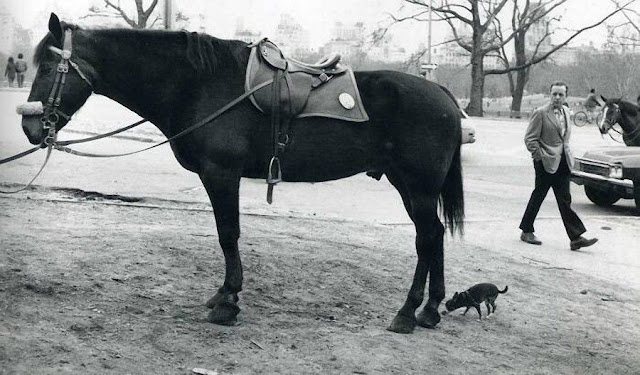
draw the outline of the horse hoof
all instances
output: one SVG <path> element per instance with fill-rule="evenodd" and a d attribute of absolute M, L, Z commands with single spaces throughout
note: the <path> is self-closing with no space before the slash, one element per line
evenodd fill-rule
<path fill-rule="evenodd" d="M 222 302 L 215 305 L 210 312 L 208 316 L 208 321 L 215 324 L 222 325 L 233 325 L 237 322 L 236 317 L 240 310 L 240 309 L 236 304 L 228 302 Z"/>
<path fill-rule="evenodd" d="M 229 301 L 231 296 L 232 297 L 231 299 L 236 305 L 239 300 L 237 293 L 233 293 L 233 294 L 217 292 L 215 295 L 206 302 L 205 306 L 209 308 L 213 308 L 217 305 L 223 303 L 223 301 Z"/>
<path fill-rule="evenodd" d="M 419 314 L 417 318 L 417 323 L 421 326 L 427 328 L 434 328 L 441 321 L 441 317 L 436 309 L 430 309 L 424 308 Z"/>
<path fill-rule="evenodd" d="M 406 334 L 412 333 L 416 325 L 416 319 L 412 316 L 408 316 L 396 315 L 389 327 L 388 326 L 387 330 L 397 333 Z"/>
<path fill-rule="evenodd" d="M 218 292 L 206 302 L 205 306 L 212 309 L 224 299 L 224 294 Z"/>

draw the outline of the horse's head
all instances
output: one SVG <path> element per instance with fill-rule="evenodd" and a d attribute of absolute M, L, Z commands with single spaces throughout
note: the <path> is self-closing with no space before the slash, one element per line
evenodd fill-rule
<path fill-rule="evenodd" d="M 18 107 L 18 113 L 22 114 L 22 127 L 31 144 L 40 144 L 44 147 L 52 142 L 56 132 L 66 125 L 70 118 L 86 101 L 91 94 L 93 89 L 92 85 L 93 69 L 83 60 L 74 55 L 73 44 L 73 32 L 77 27 L 60 22 L 57 16 L 52 13 L 49 22 L 49 32 L 37 47 L 33 62 L 38 66 L 37 73 L 32 85 L 27 103 Z"/>
<path fill-rule="evenodd" d="M 601 99 L 605 102 L 604 106 L 602 119 L 598 125 L 601 134 L 605 134 L 621 119 L 622 115 L 620 108 L 620 104 L 621 98 L 613 99 L 607 99 L 601 95 Z"/>

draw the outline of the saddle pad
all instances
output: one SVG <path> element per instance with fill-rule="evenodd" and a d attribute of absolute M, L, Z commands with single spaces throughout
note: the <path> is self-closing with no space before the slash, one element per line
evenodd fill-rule
<path fill-rule="evenodd" d="M 354 122 L 364 122 L 369 120 L 363 105 L 353 72 L 350 68 L 341 73 L 333 75 L 331 79 L 316 88 L 311 87 L 315 76 L 302 72 L 287 73 L 281 84 L 281 106 L 289 109 L 289 113 L 293 118 L 316 117 L 325 117 Z M 274 77 L 275 70 L 270 64 L 263 61 L 258 51 L 258 46 L 252 48 L 246 71 L 245 86 L 246 91 Z M 272 91 L 271 84 L 250 96 L 251 101 L 257 109 L 264 113 L 270 113 Z"/>

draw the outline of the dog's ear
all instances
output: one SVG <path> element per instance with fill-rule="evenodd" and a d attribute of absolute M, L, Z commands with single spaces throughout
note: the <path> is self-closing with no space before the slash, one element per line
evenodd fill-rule
<path fill-rule="evenodd" d="M 455 292 L 452 298 L 456 298 L 459 294 L 458 292 Z"/>
<path fill-rule="evenodd" d="M 607 100 L 603 95 L 600 95 L 601 98 L 606 104 Z"/>

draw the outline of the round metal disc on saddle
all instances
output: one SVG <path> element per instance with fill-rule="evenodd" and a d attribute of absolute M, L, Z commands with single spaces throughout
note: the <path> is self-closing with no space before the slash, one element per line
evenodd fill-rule
<path fill-rule="evenodd" d="M 344 108 L 349 110 L 354 108 L 355 106 L 355 101 L 353 97 L 350 94 L 346 93 L 341 93 L 338 98 L 338 99 L 340 103 Z"/>

